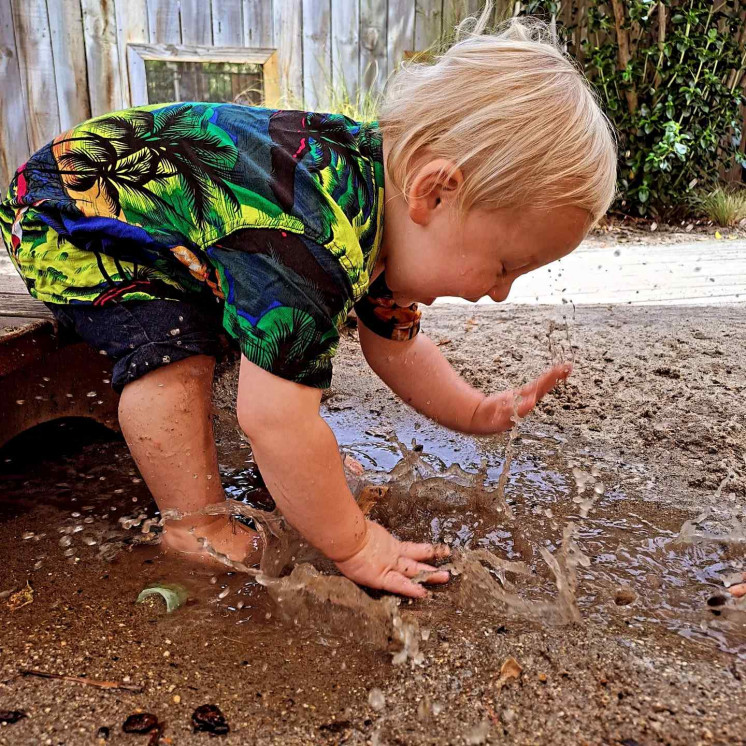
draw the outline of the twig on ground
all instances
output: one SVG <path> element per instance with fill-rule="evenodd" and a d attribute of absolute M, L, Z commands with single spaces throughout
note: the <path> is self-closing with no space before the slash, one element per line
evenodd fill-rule
<path fill-rule="evenodd" d="M 140 686 L 120 682 L 102 681 L 89 678 L 55 674 L 33 669 L 27 669 L 23 668 L 19 670 L 19 674 L 23 676 L 33 676 L 43 678 L 59 680 L 105 689 L 120 689 L 130 691 L 136 693 L 141 693 L 144 689 Z"/>

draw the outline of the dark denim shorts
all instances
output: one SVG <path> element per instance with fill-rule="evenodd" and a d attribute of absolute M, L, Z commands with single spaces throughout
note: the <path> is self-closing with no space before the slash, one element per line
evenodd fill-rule
<path fill-rule="evenodd" d="M 220 359 L 229 351 L 229 341 L 222 327 L 222 310 L 217 304 L 213 307 L 175 300 L 149 300 L 145 301 L 130 301 L 99 307 L 85 304 L 47 304 L 57 320 L 63 333 L 72 334 L 114 360 L 111 384 L 115 391 L 121 392 L 125 385 L 165 365 L 196 355 L 206 355 Z"/>

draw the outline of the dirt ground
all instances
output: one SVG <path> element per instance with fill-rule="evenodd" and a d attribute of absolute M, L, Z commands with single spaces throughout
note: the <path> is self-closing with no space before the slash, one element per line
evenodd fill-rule
<path fill-rule="evenodd" d="M 56 450 L 33 441 L 6 457 L 0 510 L 1 591 L 34 588 L 33 603 L 13 612 L 0 600 L 0 710 L 23 710 L 28 717 L 0 728 L 1 744 L 148 744 L 148 737 L 122 733 L 122 722 L 137 709 L 155 714 L 167 725 L 161 743 L 200 744 L 214 741 L 206 733 L 191 733 L 190 716 L 196 706 L 214 702 L 223 710 L 232 730 L 215 744 L 746 744 L 746 621 L 736 613 L 724 627 L 706 601 L 721 592 L 720 571 L 743 569 L 746 523 L 745 306 L 697 307 L 504 307 L 440 307 L 426 312 L 423 327 L 468 381 L 489 392 L 521 384 L 561 357 L 575 361 L 573 378 L 520 424 L 507 495 L 518 519 L 537 544 L 550 536 L 554 548 L 564 520 L 577 520 L 570 465 L 598 466 L 607 486 L 579 541 L 591 563 L 579 576 L 580 623 L 557 627 L 460 593 L 466 579 L 457 577 L 426 601 L 401 605 L 404 612 L 420 624 L 422 657 L 394 667 L 389 654 L 368 644 L 352 623 L 343 637 L 323 619 L 298 627 L 281 622 L 264 589 L 241 578 L 176 568 L 158 555 L 157 548 L 126 548 L 108 561 L 96 557 L 95 546 L 74 545 L 66 558 L 58 531 L 91 517 L 81 534 L 97 529 L 97 540 L 116 529 L 116 516 L 153 508 L 121 441 L 103 439 L 84 447 L 68 436 Z M 365 366 L 353 330 L 345 333 L 324 410 L 343 447 L 375 472 L 392 466 L 385 434 L 394 431 L 406 444 L 415 436 L 426 452 L 474 470 L 483 456 L 497 469 L 503 456 L 506 438 L 473 439 L 445 434 L 400 404 Z M 218 441 L 229 495 L 247 488 L 247 451 L 230 413 L 236 369 L 226 364 L 216 387 Z M 193 601 L 170 616 L 133 603 L 140 589 L 157 578 L 187 583 Z M 405 517 L 383 506 L 375 516 L 405 537 L 434 538 L 434 520 L 442 518 L 446 533 L 460 527 L 457 511 L 447 519 L 423 507 Z M 705 512 L 730 531 L 721 542 L 677 550 L 672 540 L 684 521 Z M 140 693 L 18 675 L 23 668 L 137 685 Z M 635 533 L 651 527 L 650 554 L 630 559 Z M 517 677 L 500 676 L 509 657 L 523 668 Z"/>

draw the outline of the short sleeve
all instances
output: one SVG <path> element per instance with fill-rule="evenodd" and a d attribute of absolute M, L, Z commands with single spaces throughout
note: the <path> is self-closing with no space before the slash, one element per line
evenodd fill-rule
<path fill-rule="evenodd" d="M 371 284 L 368 293 L 355 304 L 355 311 L 358 317 L 368 329 L 382 337 L 396 341 L 403 341 L 410 340 L 418 334 L 420 327 L 420 321 L 421 313 L 417 304 L 406 306 L 399 306 L 394 301 L 392 293 L 387 284 L 384 272 Z"/>
<path fill-rule="evenodd" d="M 352 291 L 345 272 L 327 249 L 303 236 L 273 229 L 250 228 L 238 231 L 207 248 L 206 252 L 217 273 L 224 300 L 223 324 L 227 332 L 237 340 L 243 354 L 247 359 L 272 374 L 312 387 L 327 388 L 331 382 L 332 362 L 339 340 L 336 319 L 352 302 Z"/>

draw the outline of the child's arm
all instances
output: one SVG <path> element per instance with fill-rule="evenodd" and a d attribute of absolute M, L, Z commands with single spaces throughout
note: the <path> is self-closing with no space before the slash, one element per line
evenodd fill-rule
<path fill-rule="evenodd" d="M 518 417 L 524 417 L 546 393 L 571 373 L 570 364 L 557 365 L 544 372 L 539 378 L 520 389 L 487 396 L 472 387 L 458 375 L 442 354 L 440 349 L 422 332 L 409 341 L 392 341 L 378 335 L 359 323 L 359 336 L 364 355 L 371 368 L 400 398 L 418 411 L 450 429 L 473 434 L 487 434 L 505 431 L 513 426 L 512 419 L 518 396 L 517 409 Z"/>
<path fill-rule="evenodd" d="M 334 561 L 346 576 L 363 585 L 417 597 L 426 595 L 425 588 L 409 579 L 424 571 L 434 572 L 435 568 L 421 563 L 444 555 L 444 549 L 432 545 L 400 542 L 379 525 L 365 519 L 347 486 L 335 436 L 319 414 L 321 391 L 270 374 L 242 357 L 240 372 L 237 408 L 239 423 L 251 442 L 254 456 L 273 499 L 287 520 L 313 545 Z M 448 572 L 435 572 L 429 582 L 447 582 Z"/>

